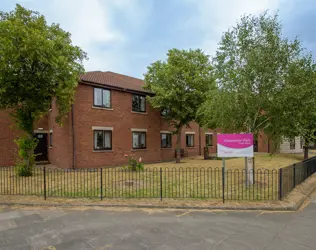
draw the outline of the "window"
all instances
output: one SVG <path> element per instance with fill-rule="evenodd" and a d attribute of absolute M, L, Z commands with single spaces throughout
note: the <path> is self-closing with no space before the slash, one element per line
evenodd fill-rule
<path fill-rule="evenodd" d="M 94 106 L 99 107 L 110 108 L 111 106 L 111 94 L 110 90 L 99 88 L 94 88 Z"/>
<path fill-rule="evenodd" d="M 49 139 L 49 144 L 51 148 L 52 146 L 52 132 L 50 132 Z"/>
<path fill-rule="evenodd" d="M 132 137 L 133 149 L 146 149 L 146 132 L 133 132 Z"/>
<path fill-rule="evenodd" d="M 132 111 L 139 112 L 146 112 L 146 98 L 145 96 L 137 95 L 133 94 L 132 99 Z"/>
<path fill-rule="evenodd" d="M 293 137 L 294 138 L 290 138 L 289 141 L 290 146 L 290 150 L 294 150 L 295 148 L 295 138 Z"/>
<path fill-rule="evenodd" d="M 112 131 L 98 130 L 94 130 L 94 150 L 111 150 L 112 148 Z"/>
<path fill-rule="evenodd" d="M 172 146 L 172 135 L 168 133 L 161 133 L 161 148 L 171 148 Z"/>
<path fill-rule="evenodd" d="M 186 137 L 186 147 L 194 147 L 194 135 L 192 134 L 187 134 Z"/>
<path fill-rule="evenodd" d="M 170 109 L 162 109 L 160 113 L 160 115 L 164 117 L 170 115 Z"/>
<path fill-rule="evenodd" d="M 303 137 L 300 137 L 300 148 L 303 149 L 304 145 L 304 141 Z"/>
<path fill-rule="evenodd" d="M 213 135 L 211 134 L 206 134 L 206 138 L 205 136 L 206 142 L 206 146 L 213 146 Z"/>

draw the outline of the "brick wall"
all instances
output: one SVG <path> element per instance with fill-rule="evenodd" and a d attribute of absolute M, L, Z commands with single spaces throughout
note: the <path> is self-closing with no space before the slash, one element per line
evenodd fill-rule
<path fill-rule="evenodd" d="M 14 141 L 20 134 L 21 136 L 21 132 L 16 129 L 13 123 L 8 111 L 2 110 L 0 110 L 0 166 L 11 166 L 15 164 L 15 162 L 17 155 L 17 147 Z"/>
<path fill-rule="evenodd" d="M 155 162 L 172 160 L 175 156 L 176 140 L 176 135 L 172 135 L 172 148 L 161 148 L 161 144 L 160 131 L 171 131 L 174 129 L 169 127 L 167 122 L 160 115 L 160 111 L 152 108 L 147 101 L 146 106 L 146 113 L 138 113 L 132 112 L 132 94 L 126 92 L 111 90 L 111 109 L 106 109 L 93 107 L 93 87 L 87 85 L 79 84 L 76 93 L 76 99 L 73 110 L 74 112 L 75 168 L 81 168 L 102 167 L 126 164 L 128 159 L 124 158 L 124 154 L 134 154 L 137 158 L 142 157 L 144 162 Z M 35 129 L 42 128 L 48 132 L 52 131 L 52 147 L 49 148 L 48 156 L 51 163 L 59 167 L 65 168 L 69 168 L 73 167 L 73 148 L 72 125 L 72 118 L 70 113 L 61 126 L 54 121 L 57 114 L 56 102 L 52 102 L 52 108 L 47 117 L 43 117 L 35 127 Z M 181 147 L 187 151 L 189 156 L 203 155 L 205 144 L 205 133 L 213 133 L 213 146 L 209 147 L 209 152 L 214 154 L 218 151 L 216 147 L 217 141 L 217 131 L 201 128 L 196 123 L 191 122 L 189 127 L 182 127 Z M 20 133 L 10 127 L 11 123 L 7 112 L 0 111 L 0 164 L 5 166 L 14 164 L 16 152 L 16 147 L 13 140 Z M 113 128 L 112 135 L 112 151 L 94 151 L 93 126 Z M 147 149 L 132 150 L 132 129 L 143 129 L 147 130 L 146 139 Z M 260 135 L 258 142 L 259 152 L 268 152 L 268 143 L 264 135 Z M 186 147 L 186 133 L 194 134 L 194 147 Z"/>
<path fill-rule="evenodd" d="M 270 150 L 269 148 L 271 147 L 269 141 L 269 140 L 266 135 L 265 136 L 263 132 L 261 132 L 260 134 L 259 132 L 258 139 L 258 152 L 263 152 L 267 153 L 271 151 Z"/>
<path fill-rule="evenodd" d="M 161 149 L 160 131 L 170 131 L 174 130 L 161 118 L 159 110 L 154 110 L 147 101 L 146 106 L 146 113 L 138 113 L 132 112 L 132 93 L 111 90 L 111 109 L 106 109 L 93 107 L 93 87 L 80 84 L 76 92 L 76 101 L 74 105 L 74 123 L 76 154 L 76 167 L 80 168 L 85 167 L 99 167 L 126 164 L 127 160 L 124 157 L 125 154 L 134 154 L 137 158 L 142 157 L 144 162 L 154 162 L 170 160 L 174 159 L 175 155 L 176 141 L 176 135 L 172 135 L 172 148 Z M 181 147 L 188 151 L 189 157 L 200 154 L 199 141 L 199 126 L 195 123 L 191 123 L 190 127 L 184 127 L 182 131 L 182 138 Z M 94 151 L 93 133 L 92 126 L 113 128 L 112 135 L 112 151 Z M 143 150 L 142 149 L 132 150 L 132 133 L 131 129 L 147 129 L 146 140 L 147 148 Z M 186 147 L 186 132 L 194 132 L 194 147 Z M 205 145 L 205 131 L 201 129 L 201 154 Z M 214 137 L 214 147 L 209 150 L 216 153 L 216 134 Z"/>
<path fill-rule="evenodd" d="M 56 106 L 55 101 L 53 101 L 51 110 L 48 117 L 48 123 L 49 131 L 52 132 L 52 145 L 49 149 L 48 154 L 49 162 L 59 167 L 66 168 L 73 168 L 72 151 L 73 147 L 72 146 L 72 141 L 71 118 L 71 113 L 69 113 L 67 117 L 63 120 L 63 124 L 61 126 L 54 121 L 58 113 Z"/>
<path fill-rule="evenodd" d="M 93 87 L 85 85 L 79 85 L 76 95 L 76 102 L 74 106 L 75 121 L 74 125 L 76 138 L 76 167 L 98 167 L 116 165 L 126 163 L 126 159 L 124 158 L 124 154 L 134 154 L 138 157 L 142 157 L 144 162 L 155 162 L 161 160 L 160 153 L 160 112 L 152 109 L 148 103 L 146 105 L 146 113 L 132 113 L 132 94 L 118 91 L 111 91 L 111 95 L 112 109 L 102 109 L 93 107 Z M 93 126 L 109 127 L 113 127 L 112 136 L 112 151 L 104 152 L 94 151 L 93 146 Z M 147 149 L 141 150 L 132 150 L 132 128 L 141 129 L 147 129 L 146 139 Z"/>
<path fill-rule="evenodd" d="M 9 110 L 0 110 L 0 166 L 10 166 L 15 165 L 18 155 L 18 150 L 14 140 L 21 136 L 22 132 L 18 130 L 13 122 L 9 112 Z M 43 129 L 44 131 L 48 129 L 48 116 L 45 116 L 38 121 L 38 122 L 34 124 L 34 130 L 37 130 L 39 128 Z"/>

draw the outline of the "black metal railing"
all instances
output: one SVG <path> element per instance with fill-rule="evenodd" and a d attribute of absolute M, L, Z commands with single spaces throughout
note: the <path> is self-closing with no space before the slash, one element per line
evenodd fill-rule
<path fill-rule="evenodd" d="M 316 157 L 313 157 L 308 159 L 281 169 L 279 171 L 279 188 L 281 192 L 279 194 L 279 199 L 281 199 L 290 193 L 296 186 L 300 184 L 316 172 Z"/>
<path fill-rule="evenodd" d="M 116 168 L 82 169 L 56 169 L 45 167 L 37 167 L 33 169 L 32 176 L 28 177 L 19 177 L 16 173 L 14 168 L 8 167 L 0 167 L 0 195 L 33 195 L 46 197 L 89 198 L 146 198 L 169 199 L 209 199 L 234 200 L 278 200 L 283 198 L 296 186 L 316 172 L 316 157 L 304 161 L 281 169 L 258 169 L 248 173 L 242 169 L 202 168 L 147 168 L 143 171 L 134 172 L 128 169 Z M 253 175 L 254 183 L 247 183 L 247 175 Z"/>

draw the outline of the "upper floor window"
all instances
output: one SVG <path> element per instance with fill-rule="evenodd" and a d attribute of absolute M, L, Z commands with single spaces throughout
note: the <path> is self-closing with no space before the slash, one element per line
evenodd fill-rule
<path fill-rule="evenodd" d="M 132 111 L 139 112 L 146 112 L 146 98 L 145 96 L 133 94 L 132 97 Z"/>
<path fill-rule="evenodd" d="M 111 94 L 110 90 L 99 88 L 94 88 L 94 106 L 99 107 L 110 108 L 111 106 Z"/>
<path fill-rule="evenodd" d="M 160 115 L 164 117 L 170 115 L 170 109 L 161 109 Z"/>
<path fill-rule="evenodd" d="M 213 135 L 211 134 L 206 134 L 205 136 L 206 142 L 206 146 L 213 146 Z"/>

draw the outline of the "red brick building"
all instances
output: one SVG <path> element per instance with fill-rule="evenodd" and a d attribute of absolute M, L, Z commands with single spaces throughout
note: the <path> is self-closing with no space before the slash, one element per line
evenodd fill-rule
<path fill-rule="evenodd" d="M 47 117 L 42 118 L 35 128 L 35 136 L 40 140 L 36 152 L 41 154 L 37 160 L 47 160 L 58 167 L 67 168 L 84 168 L 112 166 L 126 164 L 127 160 L 123 155 L 128 154 L 133 154 L 137 157 L 142 157 L 144 162 L 155 162 L 173 160 L 175 157 L 176 135 L 172 135 L 172 129 L 161 115 L 160 110 L 153 109 L 145 99 L 146 95 L 153 95 L 142 88 L 143 81 L 135 78 L 110 72 L 103 72 L 97 71 L 88 73 L 82 76 L 76 91 L 75 102 L 70 113 L 62 126 L 55 123 L 55 118 L 58 113 L 54 102 L 52 108 Z M 210 153 L 216 153 L 217 135 L 215 130 L 200 128 L 197 123 L 192 122 L 189 127 L 184 127 L 182 131 L 181 147 L 188 156 L 203 155 L 204 148 L 208 142 Z M 0 111 L 0 166 L 14 165 L 17 151 L 13 141 L 20 133 L 13 128 L 8 112 Z M 269 145 L 262 135 L 258 140 L 257 151 L 262 152 L 268 152 Z"/>

